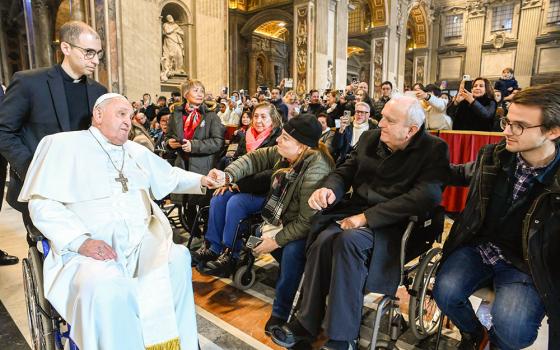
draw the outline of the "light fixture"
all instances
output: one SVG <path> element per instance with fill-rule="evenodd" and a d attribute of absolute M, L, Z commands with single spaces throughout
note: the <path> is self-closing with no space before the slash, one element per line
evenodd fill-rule
<path fill-rule="evenodd" d="M 286 25 L 286 23 L 284 22 L 279 22 L 278 25 L 280 27 L 285 27 Z"/>

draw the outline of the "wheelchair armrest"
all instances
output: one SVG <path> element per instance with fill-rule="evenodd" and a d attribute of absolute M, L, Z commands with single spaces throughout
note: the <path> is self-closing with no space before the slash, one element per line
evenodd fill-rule
<path fill-rule="evenodd" d="M 415 223 L 418 222 L 419 219 L 418 216 L 410 216 L 409 218 L 409 222 L 410 221 Z"/>
<path fill-rule="evenodd" d="M 41 232 L 33 225 L 31 224 L 29 224 L 25 226 L 26 228 L 27 234 L 30 239 L 34 242 L 38 242 L 44 240 L 45 238 Z"/>

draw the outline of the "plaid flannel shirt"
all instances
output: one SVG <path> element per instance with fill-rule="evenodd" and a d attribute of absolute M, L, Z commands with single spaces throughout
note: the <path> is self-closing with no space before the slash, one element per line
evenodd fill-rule
<path fill-rule="evenodd" d="M 544 172 L 550 163 L 541 167 L 530 167 L 521 156 L 520 153 L 517 153 L 517 162 L 514 174 L 514 184 L 512 194 L 513 203 L 514 202 L 523 195 L 527 193 L 531 187 L 535 179 Z M 488 265 L 495 265 L 498 261 L 502 260 L 506 262 L 509 262 L 504 256 L 500 248 L 491 242 L 486 242 L 476 246 L 484 263 Z"/>

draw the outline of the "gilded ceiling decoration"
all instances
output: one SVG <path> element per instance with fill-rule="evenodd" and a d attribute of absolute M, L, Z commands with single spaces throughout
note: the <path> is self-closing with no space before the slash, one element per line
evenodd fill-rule
<path fill-rule="evenodd" d="M 254 30 L 254 34 L 255 33 L 268 37 L 278 39 L 285 41 L 288 30 L 286 28 L 286 23 L 282 21 L 269 21 L 262 24 Z"/>
<path fill-rule="evenodd" d="M 349 58 L 354 55 L 360 55 L 364 53 L 365 49 L 360 47 L 354 46 L 348 46 L 347 51 L 347 58 Z"/>

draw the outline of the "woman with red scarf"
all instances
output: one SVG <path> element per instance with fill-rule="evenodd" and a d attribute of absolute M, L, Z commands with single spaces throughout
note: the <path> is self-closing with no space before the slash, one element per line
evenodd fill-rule
<path fill-rule="evenodd" d="M 167 147 L 172 151 L 176 151 L 177 155 L 174 165 L 186 170 L 201 174 L 206 174 L 216 166 L 217 159 L 223 147 L 225 130 L 220 120 L 215 112 L 209 110 L 204 103 L 205 89 L 203 83 L 197 80 L 190 80 L 182 84 L 181 89 L 185 102 L 181 105 L 175 107 L 168 123 L 168 132 L 165 139 Z M 188 205 L 185 212 L 189 228 L 196 214 L 197 206 L 206 206 L 210 197 L 203 195 L 188 195 L 187 199 Z"/>
<path fill-rule="evenodd" d="M 236 228 L 239 221 L 261 210 L 270 187 L 272 171 L 268 170 L 238 181 L 234 187 L 226 186 L 216 190 L 210 204 L 208 228 L 205 237 L 207 243 L 192 254 L 193 259 L 198 265 L 202 272 L 209 274 L 226 277 L 230 276 L 235 260 L 239 257 L 242 241 L 238 240 L 234 248 L 233 244 Z M 282 128 L 281 117 L 274 106 L 267 102 L 261 102 L 255 106 L 251 121 L 251 125 L 239 142 L 238 148 L 233 158 L 234 160 L 257 149 L 276 145 L 276 138 L 281 134 Z"/>

